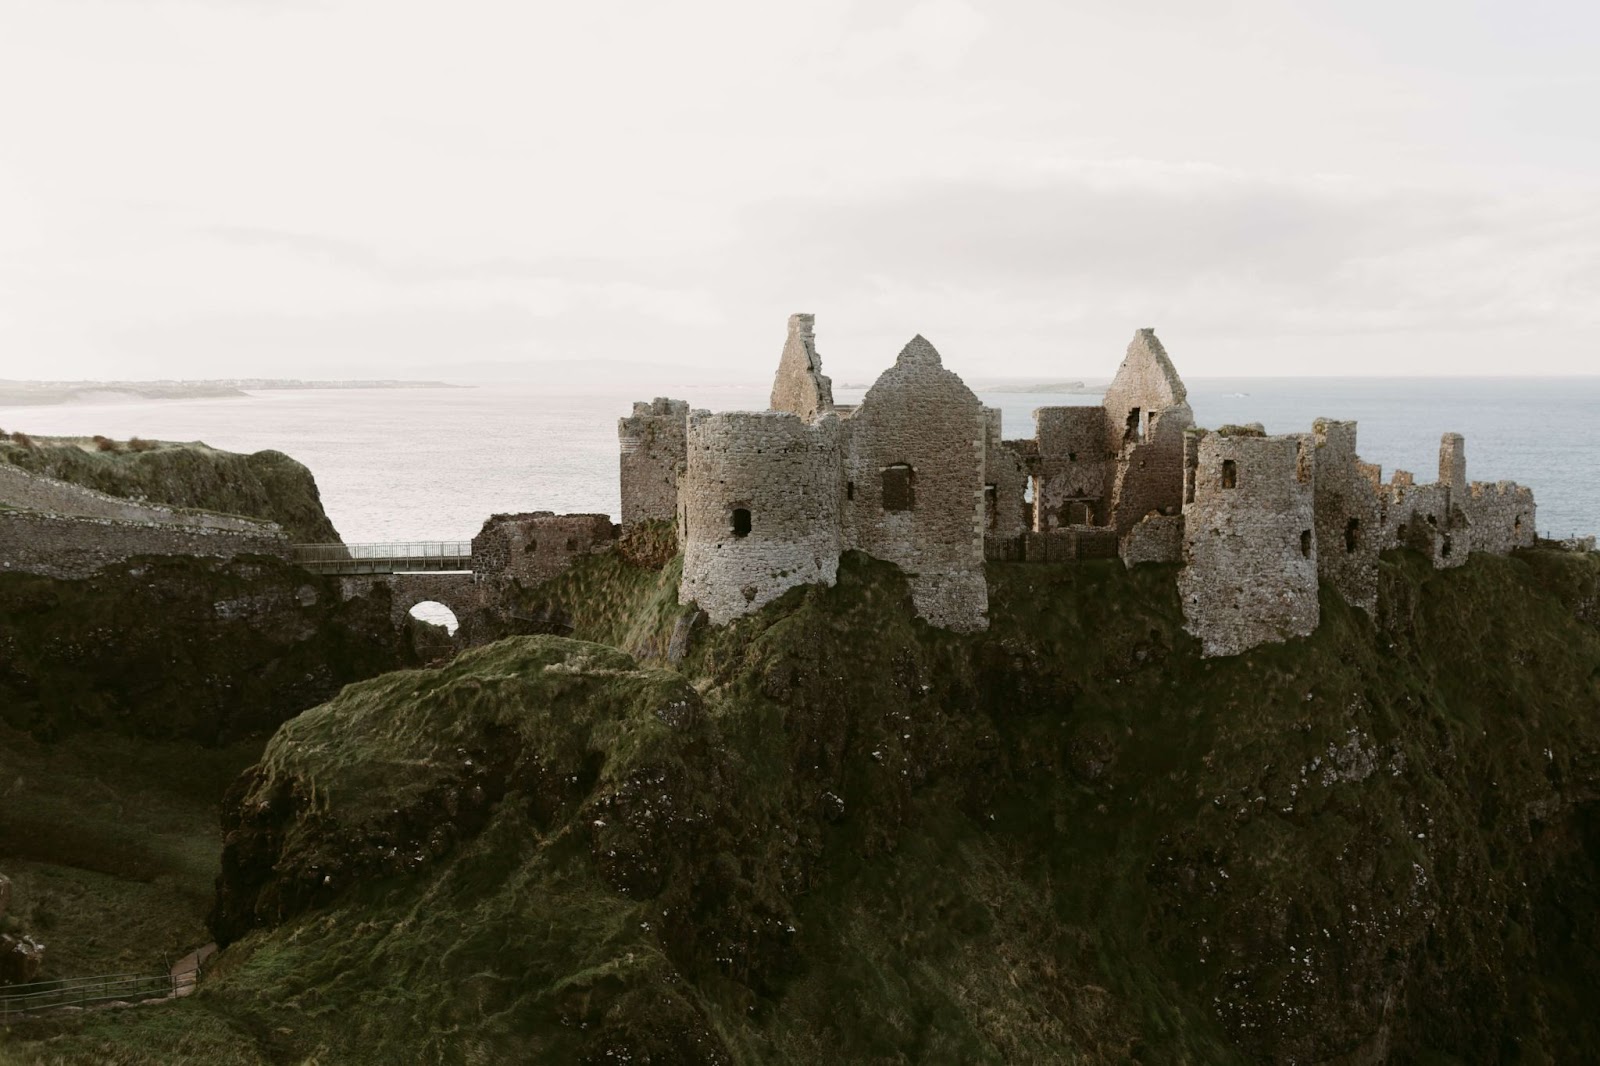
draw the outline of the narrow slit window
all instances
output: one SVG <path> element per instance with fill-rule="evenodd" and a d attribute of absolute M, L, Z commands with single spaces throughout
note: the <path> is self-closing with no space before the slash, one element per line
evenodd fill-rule
<path fill-rule="evenodd" d="M 1300 549 L 1303 557 L 1310 559 L 1313 542 L 1313 536 L 1311 530 L 1304 530 L 1300 536 Z"/>
<path fill-rule="evenodd" d="M 1356 552 L 1360 544 L 1360 518 L 1352 517 L 1348 520 L 1345 530 L 1345 548 L 1348 555 Z"/>
<path fill-rule="evenodd" d="M 1221 483 L 1223 489 L 1233 489 L 1237 487 L 1237 464 L 1235 460 L 1229 459 L 1223 461 Z"/>
<path fill-rule="evenodd" d="M 985 530 L 994 531 L 998 524 L 998 504 L 997 485 L 987 483 L 984 487 Z"/>
<path fill-rule="evenodd" d="M 1125 442 L 1132 442 L 1136 443 L 1142 440 L 1142 410 L 1136 407 L 1130 410 L 1126 420 Z"/>
<path fill-rule="evenodd" d="M 741 538 L 746 536 L 751 532 L 752 524 L 751 513 L 749 509 L 740 507 L 731 509 L 731 531 L 733 536 Z"/>

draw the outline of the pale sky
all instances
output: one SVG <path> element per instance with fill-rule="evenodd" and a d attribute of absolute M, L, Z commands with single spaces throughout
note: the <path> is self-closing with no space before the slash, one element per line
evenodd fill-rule
<path fill-rule="evenodd" d="M 311 0 L 0 0 L 0 378 L 291 376 L 520 376 L 619 362 L 701 367 L 742 380 L 771 377 L 790 311 L 813 311 L 825 368 L 838 381 L 869 379 L 918 331 L 969 377 L 1110 375 L 1135 328 L 1154 325 L 1185 376 L 1279 374 L 1600 373 L 1600 5 L 1579 2 L 1008 0 L 606 3 Z"/>

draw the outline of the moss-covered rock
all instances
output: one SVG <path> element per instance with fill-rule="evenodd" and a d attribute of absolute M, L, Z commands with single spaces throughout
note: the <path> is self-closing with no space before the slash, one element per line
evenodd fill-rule
<path fill-rule="evenodd" d="M 29 574 L 0 573 L 0 722 L 45 740 L 93 729 L 151 738 L 182 738 L 213 746 L 248 734 L 269 732 L 287 719 L 335 694 L 343 684 L 414 663 L 412 652 L 392 627 L 386 590 L 379 586 L 367 597 L 343 601 L 337 582 L 265 556 L 227 561 L 193 557 L 152 557 L 111 566 L 84 580 L 61 581 Z"/>
<path fill-rule="evenodd" d="M 513 638 L 434 669 L 366 681 L 285 726 L 224 805 L 227 842 L 213 926 L 230 944 L 198 997 L 173 1010 L 192 1019 L 186 1052 L 230 1061 L 467 1062 L 1449 1062 L 1585 1060 L 1600 1050 L 1588 992 L 1600 982 L 1600 640 L 1596 557 L 1534 551 L 1439 572 L 1405 552 L 1384 558 L 1380 617 L 1371 619 L 1327 595 L 1316 635 L 1233 659 L 1203 660 L 1183 625 L 1169 567 L 993 565 L 990 632 L 957 637 L 917 622 L 898 571 L 862 556 L 846 557 L 837 587 L 800 589 L 727 628 L 690 627 L 672 564 L 657 572 L 599 555 L 528 595 L 523 617 L 634 653 L 555 636 Z M 169 1030 L 126 1018 L 53 1034 L 40 1053 L 114 1048 L 130 1062 L 159 1061 L 176 1046 Z"/>
<path fill-rule="evenodd" d="M 293 540 L 312 543 L 338 542 L 339 536 L 323 509 L 315 479 L 305 466 L 279 451 L 267 450 L 246 455 L 217 450 L 198 442 L 182 444 L 142 441 L 135 447 L 108 441 L 102 446 L 85 438 L 33 438 L 28 445 L 0 438 L 0 462 L 8 462 L 32 472 L 128 499 L 265 519 L 278 523 Z"/>

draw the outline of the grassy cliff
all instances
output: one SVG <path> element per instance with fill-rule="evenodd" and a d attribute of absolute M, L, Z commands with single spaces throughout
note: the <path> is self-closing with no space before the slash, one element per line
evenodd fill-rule
<path fill-rule="evenodd" d="M 1600 1053 L 1589 995 L 1600 976 L 1600 558 L 1533 551 L 1440 573 L 1407 552 L 1385 558 L 1377 620 L 1325 595 L 1322 627 L 1310 639 L 1208 662 L 1185 633 L 1169 567 L 1123 571 L 1119 563 L 991 567 L 991 630 L 963 637 L 915 621 L 902 578 L 888 565 L 849 555 L 834 589 L 801 589 L 726 629 L 695 628 L 674 601 L 675 576 L 599 556 L 533 593 L 524 612 L 564 636 L 517 637 L 464 655 L 447 667 L 367 680 L 285 725 L 225 802 L 223 868 L 211 926 L 230 945 L 199 996 L 175 1007 L 32 1023 L 11 1032 L 16 1061 L 417 1062 L 1561 1062 Z"/>
<path fill-rule="evenodd" d="M 268 450 L 245 455 L 217 450 L 201 443 L 117 442 L 75 438 L 35 438 L 25 443 L 0 437 L 0 462 L 8 462 L 32 472 L 129 499 L 259 518 L 277 522 L 294 541 L 324 543 L 340 540 L 324 511 L 316 483 L 308 468 L 281 452 Z"/>

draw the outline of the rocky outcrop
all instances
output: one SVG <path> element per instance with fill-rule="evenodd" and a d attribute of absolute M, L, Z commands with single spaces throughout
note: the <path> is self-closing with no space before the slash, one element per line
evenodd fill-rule
<path fill-rule="evenodd" d="M 245 455 L 217 450 L 200 443 L 178 444 L 143 442 L 137 450 L 123 446 L 102 450 L 75 439 L 34 438 L 28 445 L 0 439 L 0 461 L 36 474 L 126 500 L 261 519 L 278 524 L 292 541 L 321 543 L 336 542 L 340 538 L 323 509 L 318 488 L 308 468 L 281 452 L 268 450 Z"/>

